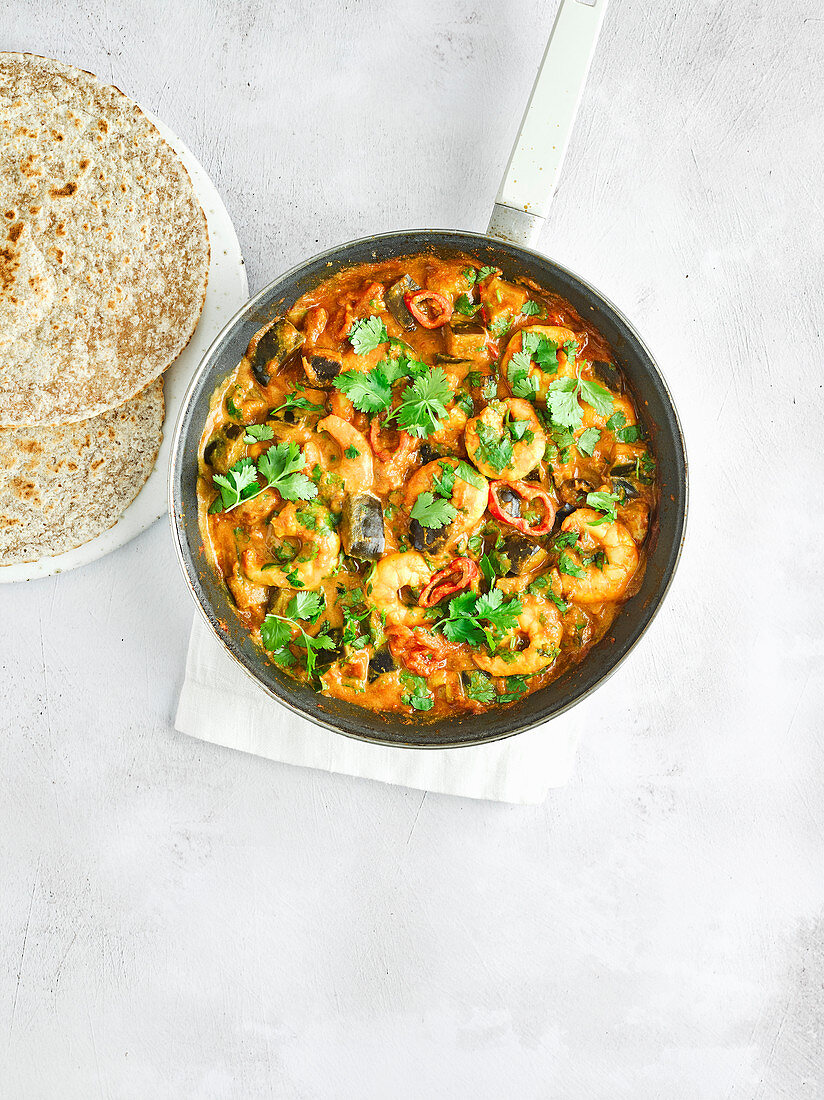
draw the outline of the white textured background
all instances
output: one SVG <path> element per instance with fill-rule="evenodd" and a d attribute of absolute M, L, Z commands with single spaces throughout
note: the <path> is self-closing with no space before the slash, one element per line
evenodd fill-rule
<path fill-rule="evenodd" d="M 599 694 L 573 783 L 537 809 L 473 803 L 280 766 L 187 740 L 170 729 L 192 610 L 163 523 L 117 554 L 77 573 L 0 591 L 0 1094 L 4 1100 L 115 1098 L 538 1098 L 803 1099 L 824 1097 L 824 848 L 822 648 L 822 152 L 824 15 L 818 0 L 613 0 L 542 247 L 589 278 L 631 315 L 659 358 L 683 416 L 692 466 L 692 503 L 687 550 L 670 597 L 642 645 Z M 304 256 L 366 232 L 423 225 L 483 228 L 552 21 L 552 0 L 260 0 L 162 3 L 139 0 L 12 0 L 2 9 L 0 48 L 53 54 L 111 80 L 176 129 L 211 173 L 237 225 L 253 291 Z"/>

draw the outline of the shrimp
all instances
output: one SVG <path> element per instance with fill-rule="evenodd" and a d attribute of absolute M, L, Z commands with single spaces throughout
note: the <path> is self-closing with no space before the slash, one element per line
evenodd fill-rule
<path fill-rule="evenodd" d="M 489 499 L 487 482 L 479 476 L 476 480 L 483 481 L 483 486 L 474 485 L 454 473 L 460 461 L 454 458 L 442 458 L 426 464 L 417 470 L 408 483 L 404 499 L 404 507 L 410 514 L 421 492 L 428 491 L 443 496 L 434 490 L 436 483 L 445 487 L 451 474 L 453 478 L 449 500 L 456 513 L 455 518 L 437 532 L 437 538 L 432 545 L 444 546 L 452 543 L 475 528 L 485 513 Z"/>
<path fill-rule="evenodd" d="M 479 415 L 466 422 L 465 443 L 468 455 L 482 473 L 490 478 L 498 479 L 504 476 L 510 481 L 521 480 L 537 467 L 543 457 L 546 445 L 546 435 L 530 402 L 522 399 L 511 398 L 500 401 L 492 401 Z"/>
<path fill-rule="evenodd" d="M 371 489 L 373 482 L 373 458 L 370 445 L 365 436 L 350 424 L 339 416 L 332 414 L 319 421 L 317 425 L 317 432 L 326 432 L 338 445 L 341 451 L 341 459 L 336 471 L 343 480 L 347 492 L 357 492 Z"/>
<path fill-rule="evenodd" d="M 593 509 L 579 508 L 568 516 L 561 525 L 562 532 L 576 532 L 579 536 L 578 546 L 565 552 L 583 569 L 583 576 L 577 577 L 561 574 L 564 595 L 579 603 L 598 603 L 618 600 L 623 596 L 638 566 L 639 557 L 636 545 L 624 524 L 619 521 L 611 523 L 603 522 L 603 517 Z M 602 570 L 594 562 L 587 565 L 580 564 L 581 538 L 603 552 L 606 560 Z"/>
<path fill-rule="evenodd" d="M 483 653 L 473 653 L 473 661 L 481 669 L 494 676 L 532 675 L 552 664 L 557 657 L 563 629 L 558 611 L 554 605 L 538 597 L 530 595 L 521 598 L 522 609 L 515 627 L 509 631 L 498 651 L 504 654 L 489 656 Z M 524 637 L 528 640 L 526 647 L 520 650 L 513 650 L 513 644 Z"/>
<path fill-rule="evenodd" d="M 593 428 L 604 429 L 608 419 L 616 413 L 622 413 L 625 419 L 623 426 L 635 425 L 636 421 L 636 415 L 631 402 L 625 397 L 611 393 L 613 407 L 611 411 L 603 415 L 597 412 L 592 406 L 585 402 L 582 405 L 582 429 Z"/>
<path fill-rule="evenodd" d="M 288 502 L 271 521 L 269 527 L 271 533 L 278 541 L 299 540 L 300 546 L 296 557 L 284 569 L 254 548 L 244 551 L 241 556 L 243 571 L 249 579 L 259 584 L 302 590 L 316 590 L 325 579 L 331 575 L 338 562 L 340 540 L 331 523 L 329 510 L 315 502 L 310 505 L 301 504 L 299 509 L 294 502 Z"/>
<path fill-rule="evenodd" d="M 575 335 L 570 329 L 558 326 L 531 325 L 515 333 L 510 340 L 501 362 L 501 374 L 508 379 L 508 367 L 515 353 L 523 350 L 522 333 L 531 333 L 549 340 L 557 349 L 557 369 L 550 372 L 537 366 L 533 359 L 527 375 L 536 381 L 538 387 L 536 396 L 539 401 L 546 402 L 550 384 L 557 379 L 564 377 L 576 377 L 576 357 L 565 350 L 570 343 L 577 344 Z"/>
<path fill-rule="evenodd" d="M 459 446 L 468 418 L 466 412 L 457 405 L 453 405 L 448 411 L 446 417 L 442 419 L 440 427 L 428 437 L 427 442 L 431 445 L 445 448 L 451 451 L 460 453 Z"/>
<path fill-rule="evenodd" d="M 421 554 L 415 551 L 387 555 L 377 563 L 366 591 L 366 599 L 377 612 L 385 614 L 386 626 L 418 626 L 427 621 L 427 609 L 417 606 L 408 606 L 401 600 L 401 591 L 406 588 L 422 589 L 431 581 L 432 571 Z"/>

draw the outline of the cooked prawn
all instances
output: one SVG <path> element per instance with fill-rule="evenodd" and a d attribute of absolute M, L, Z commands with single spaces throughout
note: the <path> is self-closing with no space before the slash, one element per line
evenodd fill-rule
<path fill-rule="evenodd" d="M 317 423 L 317 432 L 326 432 L 338 445 L 341 451 L 341 459 L 336 471 L 343 480 L 347 492 L 362 492 L 371 488 L 373 483 L 373 458 L 370 444 L 363 434 L 339 416 L 332 414 Z"/>
<path fill-rule="evenodd" d="M 557 657 L 563 629 L 559 615 L 555 606 L 533 595 L 521 598 L 522 609 L 515 627 L 508 633 L 499 649 L 503 649 L 503 655 L 489 656 L 483 653 L 473 653 L 473 660 L 479 668 L 494 676 L 530 675 L 538 672 L 550 665 Z M 525 636 L 528 644 L 522 650 L 514 650 L 510 647 L 520 638 Z"/>
<path fill-rule="evenodd" d="M 376 564 L 371 580 L 366 589 L 366 600 L 381 614 L 385 614 L 386 626 L 418 626 L 427 621 L 427 610 L 418 606 L 407 606 L 400 597 L 404 588 L 422 589 L 428 584 L 432 576 L 432 571 L 421 554 L 415 551 L 387 555 Z"/>
<path fill-rule="evenodd" d="M 299 540 L 300 545 L 296 556 L 285 569 L 264 556 L 258 548 L 251 548 L 240 554 L 243 570 L 247 577 L 259 584 L 302 590 L 316 590 L 325 578 L 330 576 L 337 564 L 341 541 L 332 526 L 328 509 L 314 501 L 311 505 L 301 504 L 299 508 L 289 501 L 271 521 L 268 529 L 277 540 Z"/>
<path fill-rule="evenodd" d="M 462 536 L 474 530 L 486 511 L 488 500 L 488 487 L 485 481 L 482 487 L 472 484 L 456 474 L 449 501 L 457 513 L 455 518 L 439 532 L 445 537 L 445 545 L 449 546 Z M 444 467 L 457 468 L 460 460 L 453 458 L 442 458 L 426 464 L 416 471 L 409 481 L 405 492 L 404 505 L 410 514 L 415 502 L 422 492 L 433 492 L 437 477 L 441 482 L 446 475 Z"/>
<path fill-rule="evenodd" d="M 542 325 L 532 325 L 522 329 L 513 335 L 509 342 L 501 362 L 501 373 L 506 378 L 508 374 L 508 366 L 514 354 L 523 349 L 522 334 L 527 332 L 542 336 L 557 346 L 557 370 L 550 372 L 544 371 L 533 362 L 527 374 L 537 382 L 538 388 L 536 396 L 538 400 L 545 403 L 551 382 L 563 377 L 575 377 L 577 366 L 575 356 L 567 352 L 564 348 L 572 342 L 577 344 L 576 337 L 572 330 L 565 327 Z"/>
<path fill-rule="evenodd" d="M 490 478 L 497 479 L 505 476 L 507 480 L 513 481 L 522 479 L 538 466 L 543 457 L 546 445 L 546 435 L 531 403 L 518 397 L 492 401 L 479 415 L 466 422 L 465 443 L 468 455 L 482 473 Z M 491 454 L 485 442 L 490 439 L 499 442 L 509 439 L 511 446 L 511 458 L 500 468 L 495 463 L 496 457 Z M 526 421 L 526 428 L 521 430 L 519 439 L 511 429 L 511 425 L 522 425 Z"/>
<path fill-rule="evenodd" d="M 603 522 L 603 517 L 593 509 L 579 508 L 568 516 L 561 525 L 562 532 L 577 532 L 579 536 L 579 546 L 566 551 L 585 573 L 581 578 L 561 574 L 564 595 L 579 603 L 598 603 L 618 600 L 623 596 L 638 566 L 639 558 L 637 547 L 627 528 L 619 521 L 609 523 Z M 581 538 L 603 552 L 606 560 L 602 570 L 594 562 L 584 566 L 580 561 Z"/>

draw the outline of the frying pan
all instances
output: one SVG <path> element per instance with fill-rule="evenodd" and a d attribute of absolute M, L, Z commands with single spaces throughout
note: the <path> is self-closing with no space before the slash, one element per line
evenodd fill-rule
<path fill-rule="evenodd" d="M 679 420 L 666 385 L 647 347 L 622 313 L 585 280 L 528 247 L 536 242 L 553 192 L 608 0 L 562 0 L 561 5 L 486 234 L 446 230 L 419 230 L 388 233 L 357 240 L 317 255 L 282 275 L 251 299 L 224 328 L 204 357 L 185 396 L 172 443 L 169 511 L 179 559 L 197 606 L 226 650 L 273 699 L 321 726 L 363 740 L 400 746 L 435 748 L 475 745 L 513 735 L 552 719 L 589 694 L 615 670 L 647 628 L 668 590 L 679 558 L 685 527 L 687 499 L 686 453 Z M 631 391 L 658 462 L 661 505 L 651 528 L 645 577 L 638 593 L 626 603 L 607 634 L 582 661 L 557 680 L 516 704 L 474 716 L 450 717 L 431 722 L 375 713 L 342 701 L 323 697 L 280 672 L 253 642 L 235 614 L 228 592 L 204 556 L 197 509 L 198 450 L 212 392 L 240 361 L 252 336 L 266 321 L 290 308 L 299 297 L 343 267 L 428 252 L 444 256 L 469 251 L 480 263 L 501 267 L 508 279 L 529 279 L 564 298 L 606 338 Z"/>

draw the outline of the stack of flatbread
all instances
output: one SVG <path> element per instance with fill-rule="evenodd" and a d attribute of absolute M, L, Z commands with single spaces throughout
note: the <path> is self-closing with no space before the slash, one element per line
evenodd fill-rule
<path fill-rule="evenodd" d="M 184 166 L 139 108 L 116 88 L 101 84 L 94 75 L 53 60 L 26 54 L 0 53 L 0 567 L 55 555 L 86 542 L 114 524 L 147 480 L 161 444 L 164 409 L 162 374 L 190 341 L 203 308 L 209 264 L 209 242 L 205 219 Z"/>

